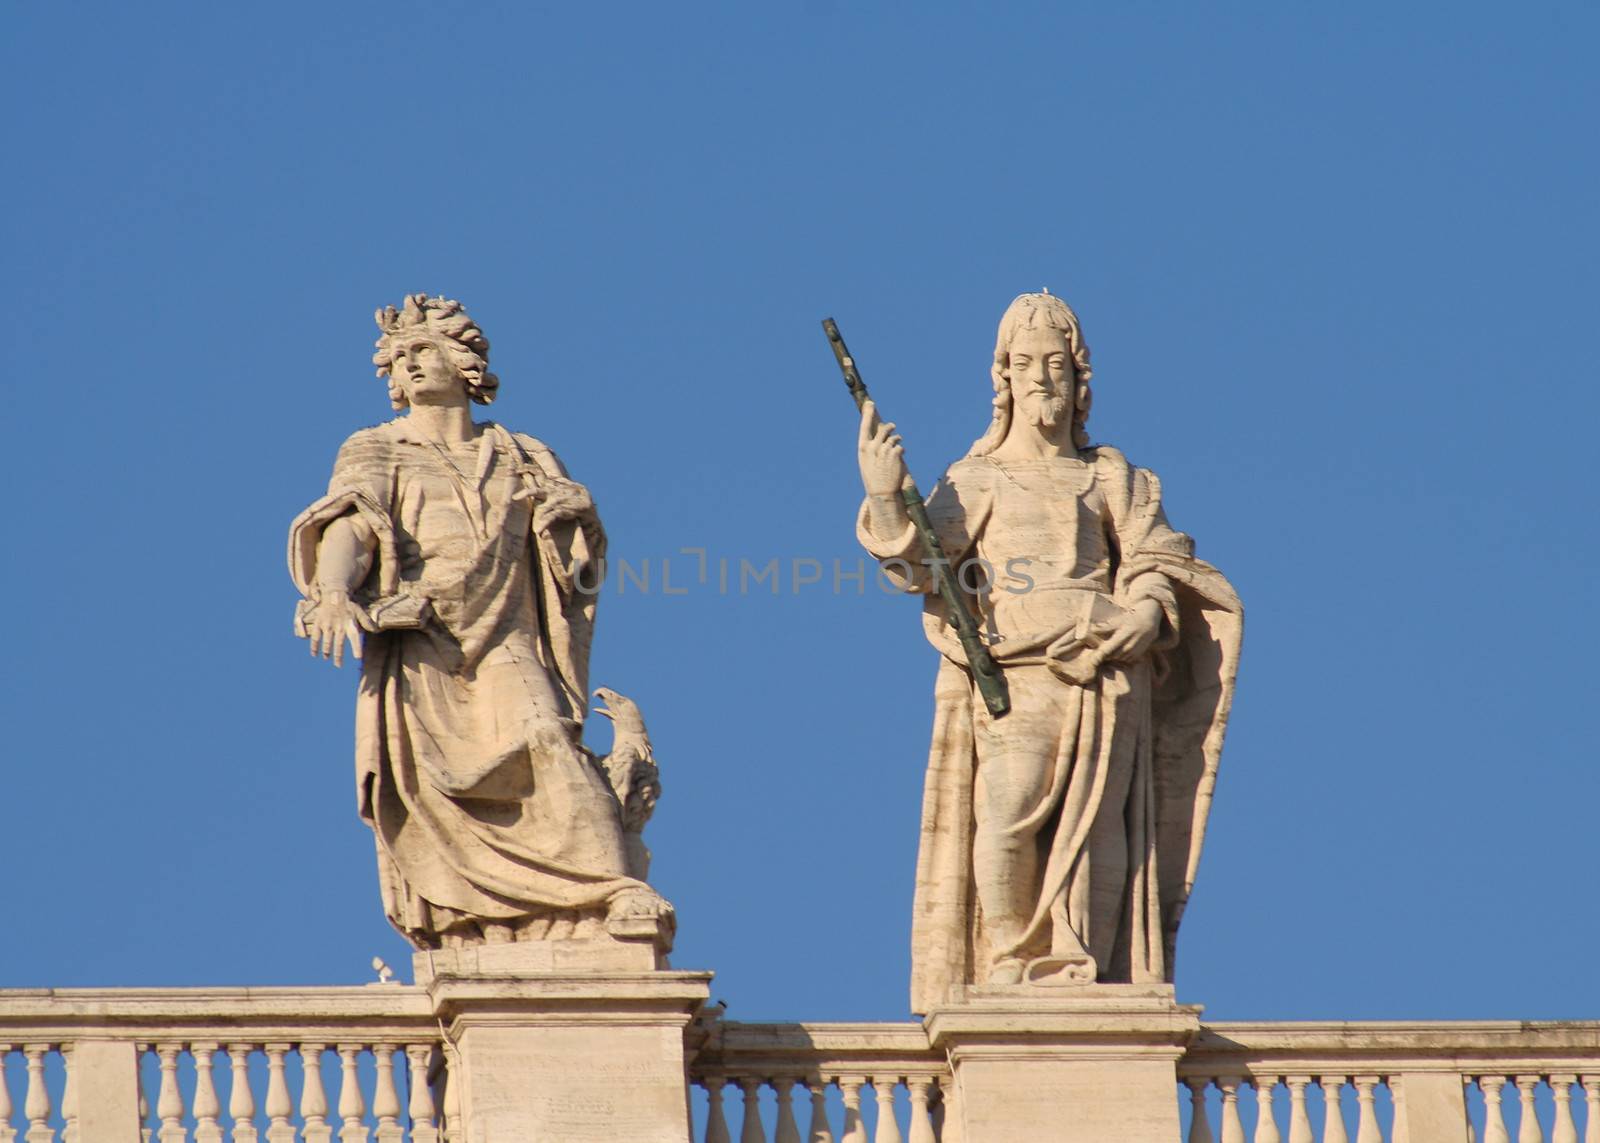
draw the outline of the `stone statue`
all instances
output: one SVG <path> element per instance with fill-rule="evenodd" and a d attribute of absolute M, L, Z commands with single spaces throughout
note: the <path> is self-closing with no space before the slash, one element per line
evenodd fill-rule
<path fill-rule="evenodd" d="M 487 370 L 489 343 L 457 301 L 417 294 L 378 312 L 377 368 L 401 417 L 351 435 L 338 454 L 328 492 L 293 521 L 289 542 L 290 573 L 302 595 L 295 622 L 313 654 L 341 664 L 346 643 L 363 662 L 356 717 L 358 811 L 374 831 L 384 907 L 391 922 L 418 950 L 571 938 L 639 937 L 641 924 L 664 941 L 670 936 L 671 908 L 644 883 L 647 854 L 637 836 L 660 788 L 652 759 L 625 765 L 629 786 L 614 790 L 606 766 L 581 745 L 591 639 L 606 539 L 592 500 L 545 444 L 491 422 L 474 423 L 469 406 L 493 400 L 499 380 Z M 636 707 L 613 691 L 604 694 L 630 731 L 618 739 L 630 752 L 649 745 Z"/>
<path fill-rule="evenodd" d="M 921 1013 L 958 998 L 964 987 L 1170 982 L 1176 929 L 1194 879 L 1233 687 L 1243 622 L 1238 597 L 1219 571 L 1194 557 L 1192 540 L 1167 525 L 1157 478 L 1108 446 L 1090 446 L 1085 429 L 1090 404 L 1088 351 L 1073 310 L 1049 293 L 1018 296 L 1001 319 L 991 375 L 995 392 L 990 430 L 942 478 L 925 502 L 929 516 L 1009 689 L 1011 710 L 995 718 L 979 700 L 960 644 L 938 595 L 928 594 L 923 624 L 940 655 L 934 731 L 925 791 L 913 924 L 912 1010 Z M 863 407 L 857 451 L 866 495 L 858 520 L 858 539 L 902 589 L 929 594 L 931 580 L 899 490 L 907 478 L 900 439 L 869 403 Z"/>

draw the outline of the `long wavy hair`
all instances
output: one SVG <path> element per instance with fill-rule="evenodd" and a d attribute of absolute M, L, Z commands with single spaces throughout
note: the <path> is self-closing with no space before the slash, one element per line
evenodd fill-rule
<path fill-rule="evenodd" d="M 1089 443 L 1086 427 L 1092 399 L 1089 349 L 1083 338 L 1077 316 L 1063 300 L 1046 292 L 1020 294 L 1008 307 L 1000 322 L 991 373 L 994 390 L 992 421 L 988 429 L 969 451 L 968 456 L 986 456 L 998 447 L 1010 431 L 1013 413 L 1009 374 L 1009 346 L 1018 331 L 1042 327 L 1058 329 L 1065 335 L 1073 361 L 1072 440 L 1075 448 L 1086 448 Z"/>

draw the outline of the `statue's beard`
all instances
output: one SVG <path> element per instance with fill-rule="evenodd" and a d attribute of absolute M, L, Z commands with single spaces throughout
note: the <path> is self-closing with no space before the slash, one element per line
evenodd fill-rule
<path fill-rule="evenodd" d="M 1031 421 L 1037 426 L 1052 429 L 1067 422 L 1070 416 L 1070 403 L 1065 396 L 1058 394 L 1036 396 L 1028 402 L 1027 412 Z"/>

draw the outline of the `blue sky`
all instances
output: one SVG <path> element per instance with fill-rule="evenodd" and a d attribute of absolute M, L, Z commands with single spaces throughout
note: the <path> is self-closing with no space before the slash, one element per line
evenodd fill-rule
<path fill-rule="evenodd" d="M 0 828 L 9 856 L 0 986 L 343 983 L 370 980 L 369 957 L 407 960 L 379 907 L 370 836 L 355 816 L 351 742 L 355 675 L 310 662 L 291 630 L 284 530 L 321 488 L 343 436 L 389 415 L 369 364 L 372 310 L 417 290 L 463 298 L 492 341 L 501 421 L 547 440 L 596 495 L 618 558 L 653 562 L 652 589 L 605 593 L 593 675 L 642 703 L 667 788 L 649 835 L 659 885 L 680 910 L 679 966 L 712 969 L 734 1019 L 903 1018 L 910 897 L 935 664 L 912 601 L 830 583 L 833 561 L 855 569 L 853 416 L 817 322 L 835 315 L 925 485 L 984 429 L 994 323 L 1013 295 L 1047 285 L 1077 306 L 1096 359 L 1093 434 L 1162 475 L 1170 516 L 1237 585 L 1248 612 L 1243 672 L 1206 854 L 1179 948 L 1179 996 L 1218 1018 L 1596 1017 L 1597 752 L 1593 740 L 1596 240 L 1596 11 L 1580 5 L 874 5 L 819 2 L 763 5 L 28 5 L 8 13 L 5 244 L 15 336 L 6 359 L 9 537 L 0 575 L 8 610 Z M 696 583 L 688 546 L 734 562 L 730 592 Z M 737 560 L 783 567 L 781 591 L 737 592 Z M 819 561 L 824 582 L 793 590 L 794 559 Z"/>

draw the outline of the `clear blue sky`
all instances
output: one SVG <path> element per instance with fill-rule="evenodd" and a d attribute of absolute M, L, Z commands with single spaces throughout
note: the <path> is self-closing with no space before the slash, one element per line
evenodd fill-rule
<path fill-rule="evenodd" d="M 285 525 L 322 487 L 342 437 L 390 415 L 371 366 L 372 310 L 417 289 L 464 299 L 492 340 L 503 422 L 547 439 L 595 493 L 620 558 L 653 561 L 654 587 L 602 599 L 593 677 L 640 700 L 664 767 L 666 793 L 649 833 L 660 887 L 680 909 L 679 966 L 714 969 L 733 1018 L 902 1018 L 910 896 L 935 663 L 910 599 L 831 592 L 832 560 L 855 567 L 853 413 L 817 325 L 834 314 L 926 483 L 985 427 L 993 327 L 1012 295 L 1047 285 L 1076 304 L 1096 358 L 1094 434 L 1162 475 L 1171 517 L 1237 585 L 1248 609 L 1244 670 L 1199 884 L 1179 947 L 1179 995 L 1217 1017 L 1597 1017 L 1599 754 L 1594 744 L 1597 154 L 1596 10 L 1580 5 L 874 5 L 819 2 L 757 5 L 24 5 L 7 10 L 4 235 L 14 337 L 6 357 L 5 762 L 0 794 L 6 924 L 0 986 L 362 982 L 374 952 L 409 970 L 379 907 L 370 835 L 355 816 L 351 743 L 355 674 L 312 663 L 291 632 Z M 782 595 L 694 585 L 692 548 L 786 566 Z M 791 592 L 793 559 L 821 560 L 825 583 Z M 660 592 L 663 557 L 688 595 Z"/>

